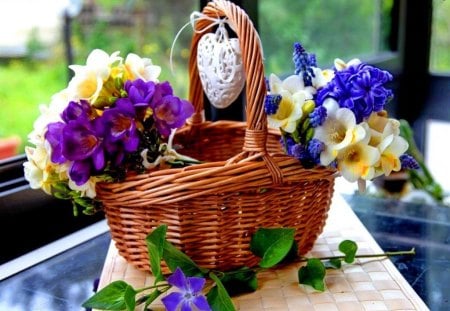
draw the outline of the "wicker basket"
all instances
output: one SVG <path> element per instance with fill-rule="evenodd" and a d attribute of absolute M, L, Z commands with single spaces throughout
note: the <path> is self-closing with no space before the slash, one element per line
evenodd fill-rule
<path fill-rule="evenodd" d="M 259 227 L 290 227 L 296 229 L 296 240 L 300 254 L 308 252 L 324 227 L 333 191 L 335 172 L 327 168 L 304 169 L 296 159 L 283 154 L 280 148 L 278 131 L 268 130 L 263 105 L 266 92 L 260 44 L 256 31 L 245 12 L 235 5 L 225 0 L 218 0 L 209 3 L 202 12 L 212 18 L 227 17 L 233 25 L 239 39 L 247 79 L 246 90 L 246 122 L 225 121 L 209 122 L 203 120 L 203 93 L 196 62 L 197 44 L 203 33 L 195 32 L 192 41 L 190 65 L 190 99 L 196 108 L 196 112 L 188 124 L 176 135 L 176 142 L 185 147 L 180 152 L 206 162 L 205 163 L 184 168 L 158 169 L 145 174 L 129 176 L 121 183 L 105 183 L 98 186 L 98 196 L 102 201 L 112 236 L 121 256 L 140 270 L 150 271 L 145 236 L 160 224 L 168 224 L 168 239 L 203 268 L 226 270 L 243 266 L 254 266 L 258 261 L 249 250 L 249 244 L 252 233 Z M 202 19 L 196 23 L 197 30 L 210 26 L 211 20 Z"/>

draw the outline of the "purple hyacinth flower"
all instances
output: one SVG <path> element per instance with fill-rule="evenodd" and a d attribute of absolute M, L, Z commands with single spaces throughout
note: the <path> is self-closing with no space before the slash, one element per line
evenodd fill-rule
<path fill-rule="evenodd" d="M 325 121 L 327 117 L 327 111 L 325 107 L 323 106 L 317 106 L 309 116 L 311 126 L 314 128 L 319 126 L 323 124 Z"/>
<path fill-rule="evenodd" d="M 404 154 L 400 156 L 401 168 L 406 170 L 409 169 L 419 169 L 420 167 L 418 163 L 414 157 L 408 154 Z"/>
<path fill-rule="evenodd" d="M 189 102 L 172 95 L 166 95 L 158 102 L 154 104 L 153 108 L 154 112 L 153 116 L 155 120 L 156 126 L 161 135 L 167 137 L 170 135 L 171 129 L 175 129 L 180 127 L 185 124 L 186 119 L 190 117 L 193 113 L 194 109 L 193 105 Z"/>
<path fill-rule="evenodd" d="M 388 72 L 363 63 L 350 66 L 340 71 L 336 71 L 333 80 L 329 82 L 326 86 L 318 91 L 316 102 L 318 106 L 322 105 L 325 99 L 329 97 L 334 98 L 338 103 L 340 107 L 347 108 L 353 111 L 357 122 L 359 123 L 366 118 L 373 112 L 378 112 L 384 109 L 385 104 L 392 98 L 392 91 L 385 88 L 383 85 L 392 80 L 392 75 Z"/>
<path fill-rule="evenodd" d="M 186 277 L 180 268 L 177 268 L 171 276 L 167 278 L 167 282 L 181 291 L 179 292 L 173 292 L 161 299 L 167 311 L 191 311 L 189 310 L 207 311 L 211 310 L 206 298 L 201 292 L 205 284 L 205 279 L 198 277 Z"/>
<path fill-rule="evenodd" d="M 282 99 L 282 96 L 278 94 L 268 94 L 270 95 L 266 95 L 264 105 L 265 112 L 267 115 L 271 115 L 276 114 L 277 111 L 280 103 Z"/>
<path fill-rule="evenodd" d="M 308 148 L 307 148 L 310 158 L 311 161 L 315 164 L 320 164 L 320 155 L 323 150 L 324 152 L 325 146 L 325 144 L 321 141 L 317 139 L 311 139 L 308 144 Z"/>
<path fill-rule="evenodd" d="M 61 145 L 63 129 L 67 124 L 60 122 L 56 122 L 54 123 L 50 123 L 47 127 L 47 131 L 44 138 L 48 141 L 51 147 L 51 161 L 54 163 L 61 164 L 67 161 L 62 152 L 62 143 Z"/>

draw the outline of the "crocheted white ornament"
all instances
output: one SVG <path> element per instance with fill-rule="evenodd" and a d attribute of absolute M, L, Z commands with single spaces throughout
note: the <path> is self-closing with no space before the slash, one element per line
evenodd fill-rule
<path fill-rule="evenodd" d="M 199 41 L 197 48 L 197 65 L 201 82 L 205 93 L 211 104 L 217 108 L 225 108 L 235 101 L 241 92 L 245 84 L 245 74 L 243 68 L 240 45 L 238 39 L 234 38 L 230 39 L 224 25 L 220 24 L 216 32 L 203 35 Z"/>

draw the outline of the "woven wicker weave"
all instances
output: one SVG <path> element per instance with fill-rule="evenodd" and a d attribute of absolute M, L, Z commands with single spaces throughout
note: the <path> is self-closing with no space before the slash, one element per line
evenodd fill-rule
<path fill-rule="evenodd" d="M 121 183 L 105 183 L 98 186 L 98 196 L 102 201 L 113 239 L 121 256 L 140 270 L 150 271 L 145 236 L 160 224 L 168 224 L 168 239 L 202 267 L 226 270 L 246 265 L 254 266 L 258 261 L 249 251 L 250 236 L 258 227 L 290 227 L 296 229 L 296 239 L 301 255 L 310 250 L 317 237 L 322 231 L 330 204 L 334 182 L 334 171 L 324 168 L 304 169 L 296 159 L 281 153 L 278 131 L 268 130 L 263 104 L 266 93 L 260 43 L 256 32 L 246 13 L 234 4 L 224 0 L 217 0 L 209 3 L 202 12 L 212 18 L 227 17 L 235 30 L 239 39 L 247 79 L 246 90 L 246 122 L 225 121 L 209 122 L 203 119 L 203 94 L 196 63 L 197 42 L 205 32 L 195 31 L 192 41 L 190 65 L 190 99 L 196 108 L 196 112 L 188 124 L 176 135 L 176 143 L 185 147 L 179 152 L 202 160 L 206 163 L 183 168 L 158 169 L 145 174 L 129 176 Z M 196 23 L 197 30 L 201 30 L 211 24 L 211 20 L 203 19 Z"/>

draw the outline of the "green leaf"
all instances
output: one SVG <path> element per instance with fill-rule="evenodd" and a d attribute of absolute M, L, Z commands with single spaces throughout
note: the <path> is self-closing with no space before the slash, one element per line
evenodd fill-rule
<path fill-rule="evenodd" d="M 344 261 L 347 263 L 353 263 L 355 259 L 355 257 L 357 250 L 357 245 L 354 241 L 348 240 L 343 240 L 339 245 L 339 249 L 343 254 L 344 252 L 345 256 Z"/>
<path fill-rule="evenodd" d="M 340 269 L 342 265 L 341 259 L 337 258 L 335 258 L 325 261 L 324 262 L 325 267 L 328 269 Z"/>
<path fill-rule="evenodd" d="M 125 289 L 124 298 L 126 306 L 126 309 L 129 311 L 133 311 L 135 310 L 136 302 L 136 292 L 131 286 L 127 286 Z"/>
<path fill-rule="evenodd" d="M 209 270 L 201 268 L 195 264 L 193 260 L 185 254 L 179 250 L 169 242 L 165 239 L 164 243 L 163 258 L 170 270 L 174 272 L 178 266 L 183 271 L 186 276 L 202 276 L 206 274 Z"/>
<path fill-rule="evenodd" d="M 262 258 L 259 264 L 260 267 L 269 268 L 279 263 L 290 251 L 294 242 L 295 229 L 291 228 L 259 228 L 253 236 L 250 245 L 251 251 L 257 256 Z"/>
<path fill-rule="evenodd" d="M 165 280 L 161 270 L 161 260 L 163 256 L 164 245 L 166 237 L 167 225 L 161 225 L 151 232 L 146 238 L 147 247 L 150 260 L 150 264 L 152 273 L 155 277 L 154 285 L 160 281 Z"/>
<path fill-rule="evenodd" d="M 220 278 L 223 285 L 227 291 L 230 296 L 234 296 L 238 294 L 253 292 L 257 290 L 258 283 L 255 271 L 250 269 L 247 267 L 243 267 L 239 269 L 234 271 L 225 272 L 223 277 Z"/>
<path fill-rule="evenodd" d="M 147 310 L 147 307 L 163 293 L 157 289 L 155 289 L 149 296 L 148 294 L 147 300 L 146 298 L 144 310 Z"/>
<path fill-rule="evenodd" d="M 234 311 L 236 310 L 232 301 L 227 291 L 223 285 L 221 281 L 214 273 L 210 272 L 209 277 L 215 282 L 215 286 L 208 292 L 207 296 L 207 300 L 212 310 L 229 311 Z"/>
<path fill-rule="evenodd" d="M 135 300 L 136 291 L 127 283 L 123 281 L 115 281 L 110 284 L 101 290 L 86 301 L 82 305 L 83 307 L 88 308 L 92 308 L 106 310 L 135 310 L 128 307 L 132 306 L 131 299 Z"/>
<path fill-rule="evenodd" d="M 307 265 L 300 268 L 298 272 L 298 279 L 300 284 L 310 285 L 315 289 L 323 292 L 325 289 L 324 279 L 326 272 L 324 264 L 319 259 L 315 258 L 311 258 L 307 260 Z"/>

